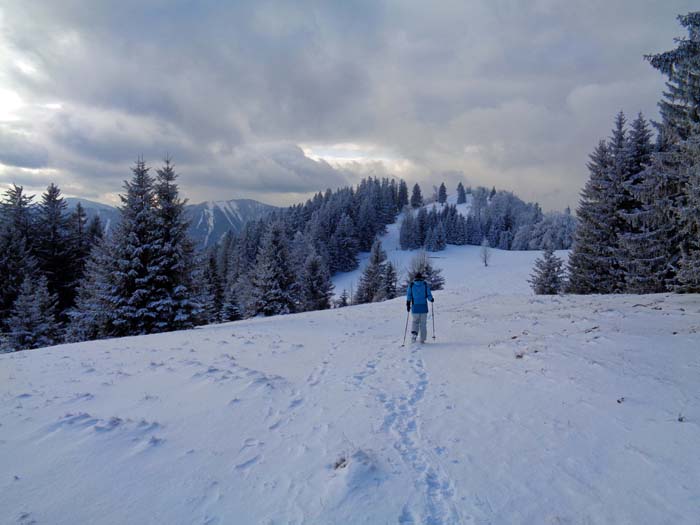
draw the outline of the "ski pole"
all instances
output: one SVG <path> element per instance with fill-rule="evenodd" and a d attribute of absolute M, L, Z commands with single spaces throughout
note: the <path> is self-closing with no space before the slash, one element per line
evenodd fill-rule
<path fill-rule="evenodd" d="M 433 333 L 433 340 L 435 340 L 435 321 L 434 306 L 434 302 L 431 302 L 432 317 Z"/>
<path fill-rule="evenodd" d="M 407 312 L 407 315 L 405 328 L 403 340 L 401 347 L 405 347 L 405 342 L 407 331 L 408 323 L 410 315 L 410 312 Z"/>

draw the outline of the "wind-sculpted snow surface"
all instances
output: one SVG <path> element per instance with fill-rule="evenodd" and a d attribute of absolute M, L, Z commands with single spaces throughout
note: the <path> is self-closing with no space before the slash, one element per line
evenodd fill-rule
<path fill-rule="evenodd" d="M 502 288 L 509 275 L 527 272 L 517 268 L 489 278 L 468 280 L 435 294 L 437 342 L 400 348 L 406 314 L 402 299 L 344 309 L 238 322 L 189 331 L 76 344 L 0 356 L 0 523 L 111 524 L 133 523 L 206 524 L 453 524 L 658 523 L 697 524 L 700 499 L 700 388 L 700 297 L 691 295 L 548 297 L 530 295 L 525 284 L 514 293 Z"/>

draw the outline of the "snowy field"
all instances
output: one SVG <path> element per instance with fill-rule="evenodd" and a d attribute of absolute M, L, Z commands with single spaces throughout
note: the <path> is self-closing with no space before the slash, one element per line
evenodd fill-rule
<path fill-rule="evenodd" d="M 183 332 L 76 344 L 0 356 L 0 523 L 15 524 L 548 524 L 696 524 L 700 523 L 700 296 L 534 297 L 525 282 L 537 253 L 495 252 L 489 269 L 479 265 L 477 247 L 462 247 L 441 252 L 435 262 L 446 269 L 447 290 L 435 293 L 437 338 L 424 345 L 400 347 L 406 315 L 403 299 L 337 310 L 231 323 Z"/>

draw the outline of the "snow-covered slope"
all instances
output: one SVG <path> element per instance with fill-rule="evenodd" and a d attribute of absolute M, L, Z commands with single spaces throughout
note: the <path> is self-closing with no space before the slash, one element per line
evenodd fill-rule
<path fill-rule="evenodd" d="M 0 523 L 105 524 L 369 524 L 654 523 L 697 524 L 700 505 L 700 388 L 700 296 L 534 297 L 520 277 L 529 274 L 531 254 L 496 252 L 492 266 L 478 273 L 471 249 L 444 253 L 449 288 L 436 294 L 436 339 L 423 346 L 400 347 L 406 315 L 402 299 L 343 309 L 231 323 L 183 332 L 76 344 L 0 356 Z"/>

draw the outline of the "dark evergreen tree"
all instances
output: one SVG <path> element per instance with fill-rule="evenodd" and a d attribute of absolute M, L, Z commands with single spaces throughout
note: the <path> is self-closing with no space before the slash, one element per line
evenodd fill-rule
<path fill-rule="evenodd" d="M 575 236 L 573 249 L 569 259 L 569 277 L 568 290 L 572 293 L 582 294 L 601 293 L 612 293 L 616 288 L 617 275 L 613 271 L 615 260 L 616 233 L 613 226 L 615 211 L 608 202 L 609 174 L 613 161 L 606 143 L 601 141 L 591 157 L 588 166 L 590 177 L 582 191 L 580 204 L 577 212 L 579 223 Z"/>
<path fill-rule="evenodd" d="M 330 251 L 333 262 L 332 271 L 348 272 L 357 268 L 358 262 L 357 255 L 359 248 L 355 234 L 355 230 L 352 219 L 344 212 L 331 239 Z"/>
<path fill-rule="evenodd" d="M 73 305 L 75 292 L 74 258 L 80 257 L 80 253 L 75 252 L 70 233 L 69 226 L 69 216 L 67 212 L 67 205 L 61 195 L 60 189 L 52 182 L 42 196 L 36 220 L 36 230 L 35 249 L 41 273 L 46 277 L 50 293 L 56 295 L 58 300 L 57 309 L 59 314 Z"/>
<path fill-rule="evenodd" d="M 343 290 L 339 298 L 336 303 L 336 307 L 340 308 L 349 306 L 349 295 L 346 289 L 343 289 Z"/>
<path fill-rule="evenodd" d="M 382 281 L 382 286 L 379 294 L 380 300 L 389 300 L 397 297 L 397 287 L 398 277 L 396 269 L 391 261 L 387 261 L 384 266 L 384 271 Z"/>
<path fill-rule="evenodd" d="M 112 283 L 112 272 L 115 266 L 115 261 L 109 245 L 103 238 L 93 247 L 86 262 L 84 275 L 78 287 L 75 307 L 67 312 L 70 319 L 66 333 L 66 341 L 71 342 L 77 342 L 98 339 L 109 335 L 109 323 L 112 313 L 110 309 L 112 305 L 109 301 Z"/>
<path fill-rule="evenodd" d="M 57 297 L 49 292 L 46 277 L 37 278 L 30 276 L 24 279 L 20 292 L 13 306 L 11 315 L 7 322 L 8 328 L 8 339 L 10 347 L 15 350 L 31 349 L 55 345 L 60 339 L 60 326 L 56 318 Z"/>
<path fill-rule="evenodd" d="M 89 222 L 87 228 L 87 233 L 88 243 L 91 248 L 95 246 L 102 239 L 104 235 L 104 228 L 99 217 L 100 216 L 95 215 Z"/>
<path fill-rule="evenodd" d="M 544 252 L 542 258 L 535 261 L 535 265 L 532 276 L 529 281 L 535 294 L 542 295 L 555 295 L 562 292 L 564 279 L 563 261 L 557 257 L 549 246 Z"/>
<path fill-rule="evenodd" d="M 416 183 L 413 188 L 410 203 L 411 207 L 415 209 L 421 207 L 423 204 L 423 199 L 421 191 L 420 186 Z"/>
<path fill-rule="evenodd" d="M 306 260 L 300 280 L 299 295 L 301 298 L 301 311 L 323 310 L 330 308 L 330 301 L 333 294 L 333 285 L 331 282 L 330 276 L 321 257 L 314 253 L 311 253 Z"/>
<path fill-rule="evenodd" d="M 447 201 L 447 193 L 445 184 L 446 183 L 442 182 L 439 188 L 438 195 L 438 202 L 442 204 L 446 203 Z"/>
<path fill-rule="evenodd" d="M 367 265 L 361 277 L 354 299 L 355 303 L 358 304 L 374 302 L 381 299 L 381 294 L 383 283 L 385 270 L 386 252 L 382 249 L 381 241 L 375 239 Z"/>
<path fill-rule="evenodd" d="M 409 250 L 419 247 L 416 238 L 416 221 L 410 208 L 406 208 L 404 214 L 399 233 L 399 242 L 402 250 Z"/>
<path fill-rule="evenodd" d="M 408 190 L 406 182 L 402 179 L 399 183 L 398 193 L 397 198 L 397 209 L 402 210 L 409 204 L 408 195 Z"/>
<path fill-rule="evenodd" d="M 176 330 L 189 328 L 198 324 L 202 310 L 194 292 L 193 272 L 196 268 L 193 243 L 188 235 L 189 223 L 184 214 L 185 200 L 180 199 L 178 187 L 176 183 L 177 176 L 170 160 L 166 159 L 162 168 L 158 170 L 154 188 L 156 203 L 154 211 L 154 247 L 149 269 L 155 288 L 145 309 L 154 313 L 154 331 Z"/>
<path fill-rule="evenodd" d="M 664 185 L 664 191 L 660 195 L 669 207 L 672 231 L 678 235 L 677 249 L 668 254 L 672 260 L 680 252 L 677 268 L 670 265 L 676 276 L 670 280 L 678 292 L 698 291 L 697 284 L 700 279 L 697 275 L 700 246 L 696 222 L 697 206 L 694 196 L 697 185 L 700 146 L 700 12 L 692 12 L 678 17 L 680 23 L 688 32 L 688 37 L 676 39 L 677 46 L 673 50 L 646 57 L 654 67 L 667 77 L 666 90 L 659 104 L 662 121 L 662 130 L 668 145 L 663 152 L 655 155 L 655 165 L 663 164 L 660 177 Z"/>
<path fill-rule="evenodd" d="M 462 183 L 460 182 L 459 181 L 457 188 L 457 204 L 462 204 L 466 203 L 466 194 L 465 189 Z"/>
<path fill-rule="evenodd" d="M 292 293 L 295 280 L 289 265 L 289 256 L 287 234 L 283 223 L 279 221 L 270 225 L 269 229 L 263 238 L 255 268 L 251 277 L 251 297 L 252 301 L 251 310 L 256 314 L 261 314 L 266 316 L 290 313 L 294 311 L 295 302 Z"/>
<path fill-rule="evenodd" d="M 34 275 L 37 270 L 37 262 L 32 253 L 28 236 L 31 227 L 30 206 L 32 198 L 25 195 L 22 187 L 14 186 L 5 192 L 4 197 L 0 205 L 0 331 L 3 331 L 2 320 L 8 319 L 13 305 L 19 294 L 23 282 L 26 278 Z"/>
<path fill-rule="evenodd" d="M 109 286 L 105 299 L 110 313 L 105 335 L 115 336 L 134 335 L 151 333 L 156 330 L 157 314 L 152 303 L 159 285 L 152 267 L 158 248 L 156 233 L 155 197 L 152 178 L 143 160 L 139 159 L 132 170 L 133 174 L 132 179 L 123 183 L 126 194 L 121 196 L 120 221 L 111 240 L 110 251 L 114 259 L 109 272 Z"/>

